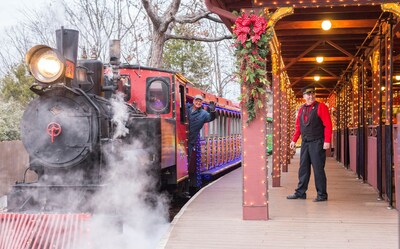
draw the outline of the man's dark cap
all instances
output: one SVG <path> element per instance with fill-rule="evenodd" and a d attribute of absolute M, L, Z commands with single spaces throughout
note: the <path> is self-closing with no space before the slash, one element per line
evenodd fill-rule
<path fill-rule="evenodd" d="M 303 94 L 311 92 L 315 92 L 315 87 L 311 85 L 307 86 L 306 86 L 302 88 L 302 92 Z"/>

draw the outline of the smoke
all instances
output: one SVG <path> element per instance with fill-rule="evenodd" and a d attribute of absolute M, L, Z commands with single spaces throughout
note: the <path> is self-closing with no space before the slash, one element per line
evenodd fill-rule
<path fill-rule="evenodd" d="M 62 25 L 66 25 L 66 17 L 65 15 L 66 11 L 62 0 L 57 0 L 55 1 L 51 1 L 49 4 L 50 9 L 54 14 L 53 16 L 55 23 Z"/>
<path fill-rule="evenodd" d="M 114 115 L 112 121 L 115 125 L 115 132 L 113 136 L 113 139 L 123 137 L 128 134 L 129 130 L 128 129 L 125 125 L 129 117 L 128 111 L 128 107 L 127 106 L 123 100 L 123 94 L 119 92 L 112 97 L 111 102 L 112 108 L 114 112 Z"/>
<path fill-rule="evenodd" d="M 169 200 L 167 196 L 160 193 L 157 189 L 157 180 L 152 171 L 152 167 L 148 148 L 143 148 L 143 143 L 129 137 L 125 124 L 128 119 L 127 108 L 121 96 L 117 95 L 112 101 L 112 105 L 114 113 L 113 122 L 116 126 L 115 138 L 123 136 L 127 136 L 123 139 L 114 139 L 113 142 L 104 148 L 105 156 L 108 170 L 104 180 L 105 186 L 93 199 L 96 209 L 97 215 L 93 215 L 90 233 L 92 244 L 91 248 L 107 249 L 112 248 L 124 249 L 139 248 L 148 249 L 157 247 L 159 241 L 169 226 L 168 219 L 168 208 Z M 88 247 L 82 246 L 82 249 Z"/>
<path fill-rule="evenodd" d="M 89 248 L 104 249 L 115 248 L 119 249 L 132 248 L 149 249 L 157 247 L 159 242 L 169 225 L 169 197 L 159 192 L 158 188 L 159 166 L 156 159 L 153 163 L 155 149 L 150 146 L 149 137 L 144 130 L 148 131 L 147 122 L 141 122 L 137 119 L 130 117 L 128 106 L 124 103 L 122 95 L 118 94 L 111 99 L 113 134 L 111 141 L 102 141 L 103 162 L 101 170 L 100 190 L 93 193 L 91 189 L 79 188 L 80 184 L 86 185 L 89 176 L 91 182 L 97 190 L 98 165 L 92 166 L 89 159 L 86 164 L 79 164 L 80 170 L 76 167 L 71 169 L 53 169 L 53 174 L 47 174 L 43 176 L 42 181 L 49 185 L 59 186 L 64 185 L 73 187 L 64 189 L 40 188 L 34 196 L 38 197 L 40 212 L 84 212 L 95 209 L 89 221 L 89 231 L 83 233 L 83 243 L 73 249 L 85 249 Z M 68 105 L 62 105 L 62 112 L 53 106 L 51 101 L 44 101 L 39 104 L 46 106 L 26 113 L 33 115 L 24 121 L 23 126 L 28 139 L 28 146 L 35 145 L 41 153 L 39 159 L 54 162 L 65 160 L 70 161 L 76 148 L 72 146 L 79 141 L 86 141 L 89 131 L 87 122 L 83 122 L 79 115 L 68 115 L 75 112 L 75 109 L 68 109 Z M 62 126 L 63 132 L 58 136 L 54 138 L 54 145 L 45 129 L 38 131 L 34 127 L 47 127 L 48 119 L 40 118 L 42 113 L 46 114 L 50 110 L 58 114 L 57 122 Z M 19 197 L 17 192 L 15 197 Z"/>

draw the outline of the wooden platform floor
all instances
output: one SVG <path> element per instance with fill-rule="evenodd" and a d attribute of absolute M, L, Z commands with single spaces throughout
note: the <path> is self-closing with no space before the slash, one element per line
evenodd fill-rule
<path fill-rule="evenodd" d="M 399 248 L 399 221 L 397 209 L 387 209 L 387 203 L 383 201 L 377 201 L 377 193 L 371 186 L 358 180 L 353 172 L 344 168 L 332 158 L 327 159 L 326 169 L 328 180 L 328 187 L 329 201 L 317 203 L 311 202 L 316 194 L 313 178 L 310 182 L 307 200 L 287 200 L 286 196 L 294 191 L 297 184 L 298 153 L 289 166 L 289 172 L 282 174 L 282 187 L 269 188 L 269 211 L 270 221 L 242 221 L 242 192 L 241 167 L 203 189 L 192 198 L 175 218 L 171 224 L 169 231 L 161 241 L 158 248 L 175 249 L 213 249 L 224 248 L 228 249 L 285 248 L 315 248 L 322 249 L 329 248 L 392 249 Z"/>

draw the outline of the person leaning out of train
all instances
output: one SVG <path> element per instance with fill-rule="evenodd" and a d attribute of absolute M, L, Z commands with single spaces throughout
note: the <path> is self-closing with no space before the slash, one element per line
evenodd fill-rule
<path fill-rule="evenodd" d="M 196 153 L 192 153 L 196 151 L 196 144 L 199 138 L 200 130 L 203 128 L 204 124 L 212 121 L 216 118 L 215 109 L 216 107 L 214 102 L 210 100 L 207 111 L 203 109 L 203 97 L 200 95 L 196 95 L 193 100 L 193 104 L 187 103 L 187 114 L 189 127 L 188 128 L 189 132 L 188 137 L 188 161 L 189 179 L 191 187 L 197 187 L 196 180 L 196 163 L 195 161 L 196 157 Z"/>

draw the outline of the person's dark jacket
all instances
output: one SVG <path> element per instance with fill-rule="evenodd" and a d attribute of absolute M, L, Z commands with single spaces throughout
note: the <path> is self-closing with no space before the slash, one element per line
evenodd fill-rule
<path fill-rule="evenodd" d="M 216 116 L 215 113 L 215 109 L 214 105 L 210 105 L 210 107 L 207 111 L 201 108 L 192 112 L 193 105 L 188 103 L 186 107 L 187 107 L 187 114 L 189 126 L 189 130 L 188 143 L 193 146 L 196 142 L 198 135 L 204 124 L 210 122 L 214 120 Z"/>

